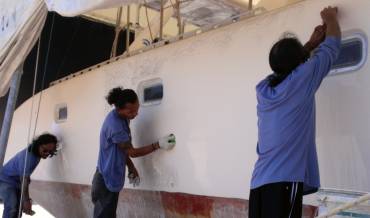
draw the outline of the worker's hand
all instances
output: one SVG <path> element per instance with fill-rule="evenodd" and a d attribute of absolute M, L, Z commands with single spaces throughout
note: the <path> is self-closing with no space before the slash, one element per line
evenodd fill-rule
<path fill-rule="evenodd" d="M 27 215 L 31 215 L 31 216 L 35 214 L 35 213 L 32 209 L 32 201 L 31 199 L 27 199 L 23 201 L 22 208 L 23 212 L 27 214 Z"/>
<path fill-rule="evenodd" d="M 305 48 L 307 52 L 310 52 L 317 48 L 320 44 L 324 41 L 326 33 L 326 25 L 324 24 L 322 25 L 316 26 L 313 33 L 312 34 L 309 41 L 304 45 L 304 49 Z"/>
<path fill-rule="evenodd" d="M 321 11 L 320 15 L 321 14 L 322 19 L 326 24 L 337 20 L 338 10 L 338 8 L 336 7 L 332 7 L 330 6 L 325 8 Z"/>
<path fill-rule="evenodd" d="M 169 150 L 173 148 L 176 144 L 176 139 L 174 134 L 170 134 L 170 135 L 164 137 L 160 139 L 158 143 L 160 148 L 162 149 Z"/>
<path fill-rule="evenodd" d="M 140 177 L 138 172 L 136 168 L 134 167 L 136 166 L 132 166 L 132 168 L 131 166 L 129 170 L 128 168 L 128 175 L 129 183 L 133 185 L 135 187 L 140 185 Z"/>
<path fill-rule="evenodd" d="M 140 178 L 138 173 L 136 169 L 133 171 L 129 172 L 128 179 L 129 177 L 129 184 L 132 184 L 134 188 L 135 187 L 136 187 L 140 185 Z"/>
<path fill-rule="evenodd" d="M 134 166 L 130 168 L 129 169 L 129 176 L 132 175 L 134 177 L 139 177 L 139 175 L 137 170 Z"/>

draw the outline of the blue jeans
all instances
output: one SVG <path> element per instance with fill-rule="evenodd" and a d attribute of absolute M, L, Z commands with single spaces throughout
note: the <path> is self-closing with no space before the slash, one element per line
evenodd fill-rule
<path fill-rule="evenodd" d="M 20 200 L 20 190 L 6 183 L 0 181 L 0 199 L 2 199 L 4 204 L 3 218 L 17 218 L 18 216 L 18 211 Z"/>

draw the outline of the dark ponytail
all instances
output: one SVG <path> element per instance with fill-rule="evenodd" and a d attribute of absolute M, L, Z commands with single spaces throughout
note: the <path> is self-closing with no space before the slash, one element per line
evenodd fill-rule
<path fill-rule="evenodd" d="M 302 63 L 306 61 L 309 55 L 301 43 L 297 38 L 292 37 L 288 38 L 284 38 L 275 43 L 273 47 L 271 48 L 269 56 L 269 61 L 271 69 L 274 71 L 274 74 L 268 77 L 270 86 L 274 87 L 281 83 L 290 73 Z"/>
<path fill-rule="evenodd" d="M 269 84 L 271 87 L 275 87 L 281 83 L 281 82 L 285 80 L 285 78 L 290 74 L 277 74 L 275 73 L 269 76 L 268 77 Z"/>
<path fill-rule="evenodd" d="M 111 90 L 106 98 L 107 101 L 109 105 L 113 105 L 117 108 L 124 108 L 127 103 L 134 103 L 138 101 L 138 97 L 136 93 L 131 89 L 124 89 L 121 87 L 116 87 Z"/>

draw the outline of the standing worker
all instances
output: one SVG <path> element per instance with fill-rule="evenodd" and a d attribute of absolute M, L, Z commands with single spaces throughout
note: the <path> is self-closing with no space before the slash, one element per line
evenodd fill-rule
<path fill-rule="evenodd" d="M 107 102 L 115 107 L 106 117 L 100 132 L 100 147 L 97 168 L 92 184 L 92 200 L 94 204 L 94 218 L 115 218 L 119 195 L 124 185 L 125 179 L 125 170 L 127 165 L 129 172 L 129 177 L 136 185 L 140 179 L 138 173 L 130 157 L 134 158 L 144 156 L 153 152 L 160 148 L 168 150 L 175 146 L 175 136 L 172 134 L 161 139 L 157 142 L 140 148 L 134 148 L 131 142 L 131 136 L 129 122 L 137 116 L 139 108 L 139 103 L 137 94 L 132 89 L 123 89 L 118 87 L 111 90 L 107 97 Z"/>
<path fill-rule="evenodd" d="M 327 7 L 320 13 L 324 24 L 316 28 L 308 43 L 304 46 L 295 38 L 284 38 L 277 42 L 270 51 L 269 61 L 274 74 L 261 81 L 256 88 L 257 93 L 258 137 L 257 153 L 258 157 L 252 177 L 249 204 L 249 218 L 286 218 L 291 217 L 302 218 L 302 201 L 303 195 L 316 192 L 320 185 L 319 172 L 315 141 L 315 94 L 324 78 L 328 75 L 333 63 L 339 55 L 341 38 L 340 26 L 337 19 L 338 9 L 334 7 Z M 309 54 L 314 50 L 313 54 L 310 58 Z"/>
<path fill-rule="evenodd" d="M 33 215 L 35 211 L 32 211 L 32 202 L 29 193 L 30 176 L 39 163 L 41 158 L 44 159 L 54 156 L 56 154 L 57 144 L 57 139 L 54 135 L 48 134 L 43 134 L 33 140 L 32 144 L 18 153 L 5 164 L 0 173 L 0 199 L 3 199 L 4 205 L 3 218 L 18 218 L 18 210 L 20 205 L 21 195 L 23 195 L 21 209 L 25 213 L 29 215 Z M 20 186 L 23 182 L 23 188 Z"/>

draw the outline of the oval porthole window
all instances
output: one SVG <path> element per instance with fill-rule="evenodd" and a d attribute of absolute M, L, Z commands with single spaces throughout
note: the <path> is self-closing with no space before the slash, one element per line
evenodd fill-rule
<path fill-rule="evenodd" d="M 367 57 L 367 40 L 365 35 L 357 33 L 358 34 L 354 34 L 344 37 L 343 38 L 341 44 L 341 50 L 338 59 L 334 63 L 330 72 L 331 75 L 344 73 L 356 71 L 362 68 L 366 61 Z"/>

